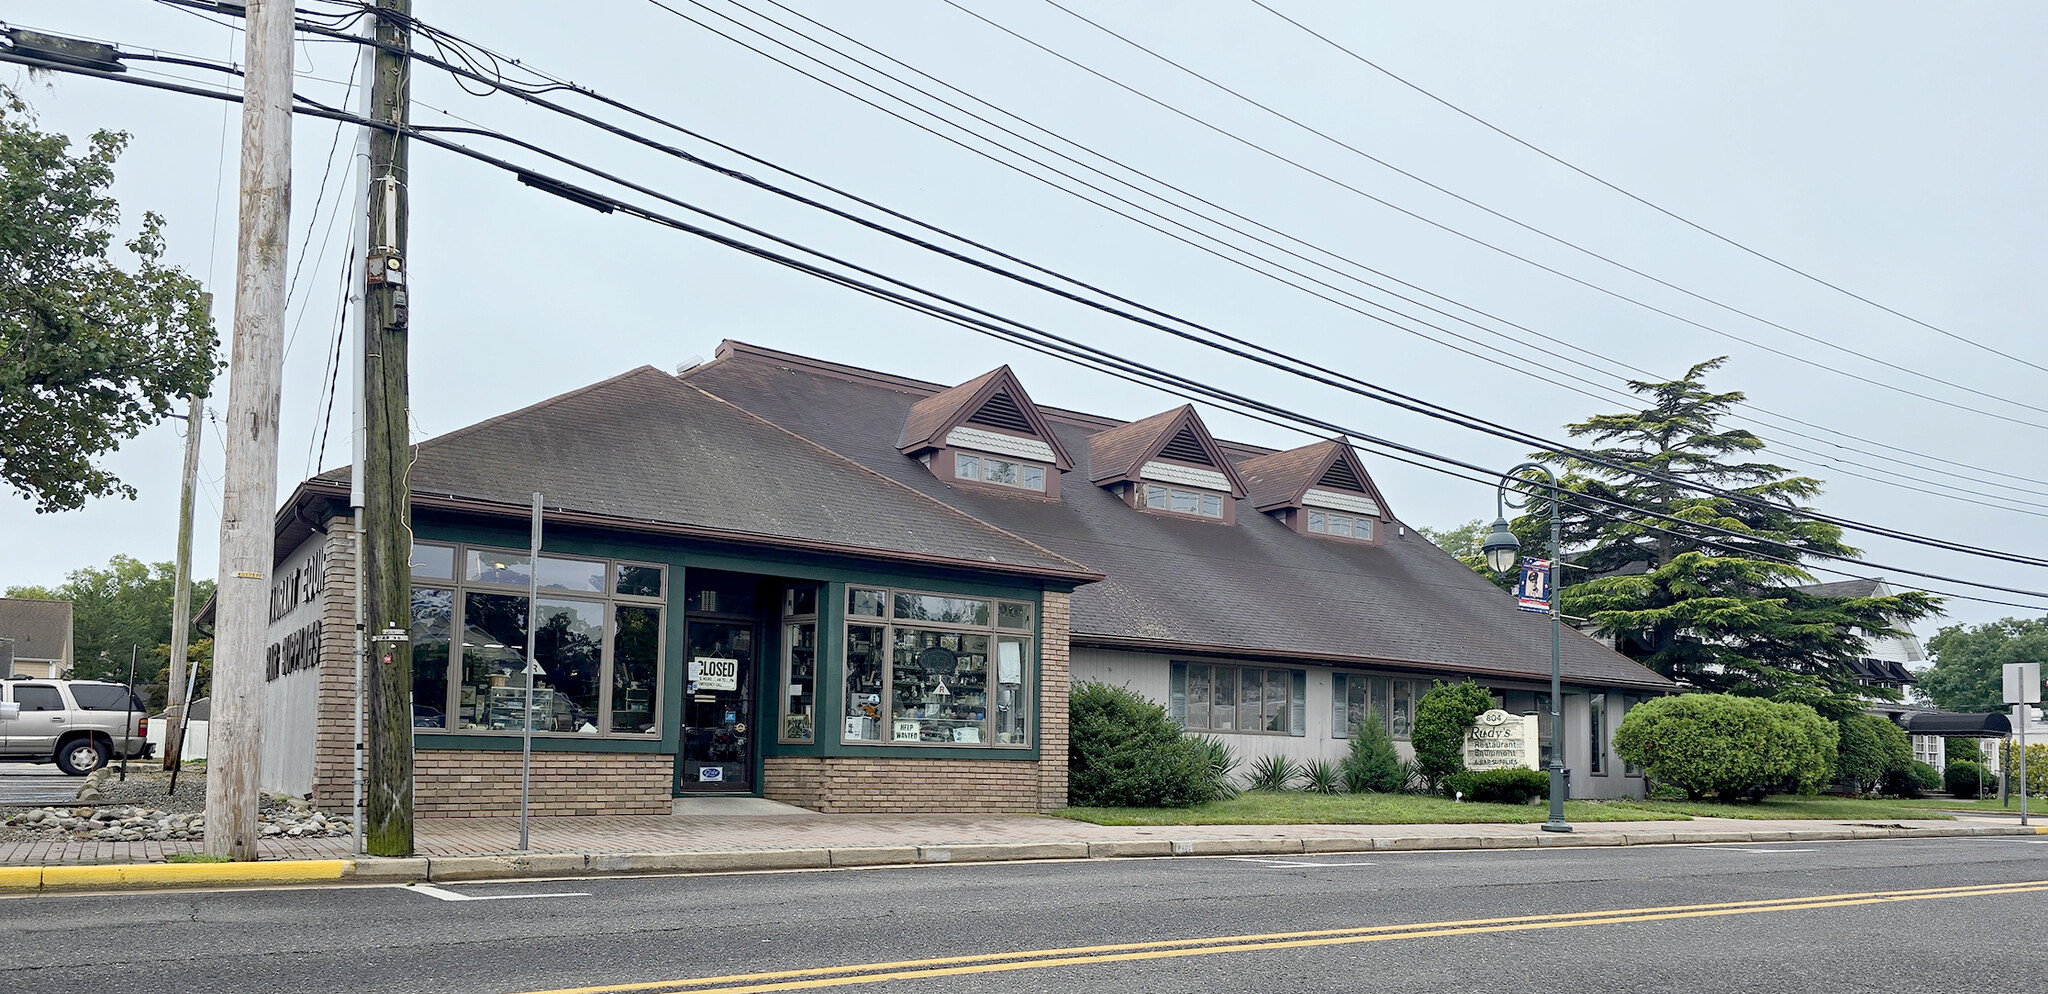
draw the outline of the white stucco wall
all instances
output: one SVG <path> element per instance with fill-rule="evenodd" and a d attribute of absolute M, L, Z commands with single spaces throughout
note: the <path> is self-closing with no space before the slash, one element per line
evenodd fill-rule
<path fill-rule="evenodd" d="M 313 790 L 315 731 L 317 712 L 319 641 L 339 637 L 343 634 L 318 630 L 325 601 L 325 535 L 316 533 L 279 563 L 272 576 L 272 620 L 268 628 L 265 671 L 261 787 L 302 797 Z"/>

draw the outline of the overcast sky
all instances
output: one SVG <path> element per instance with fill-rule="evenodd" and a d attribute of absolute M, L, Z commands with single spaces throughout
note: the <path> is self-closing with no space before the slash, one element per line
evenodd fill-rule
<path fill-rule="evenodd" d="M 937 0 L 784 3 L 1052 134 L 1009 126 L 1078 156 L 1066 139 L 1215 203 L 1197 207 L 1319 260 L 1371 268 L 1456 303 L 1401 291 L 1515 337 L 1513 341 L 1425 311 L 1336 275 L 1176 209 L 1174 219 L 1473 339 L 1469 344 L 1405 318 L 1403 332 L 1091 205 L 1038 179 L 886 115 L 643 0 L 579 4 L 416 0 L 421 20 L 785 166 L 1147 304 L 1415 395 L 1555 438 L 1566 423 L 1625 407 L 1612 392 L 1633 366 L 1664 380 L 1709 357 L 1732 357 L 1709 384 L 1749 393 L 1740 420 L 1772 440 L 1775 460 L 1828 481 L 1822 510 L 1978 546 L 2047 555 L 2048 463 L 2048 373 L 1902 319 L 1757 258 L 1569 171 L 1244 1 L 1060 0 L 1076 12 L 1358 150 L 1316 136 L 1165 64 L 1040 0 L 958 4 L 1189 115 L 1182 117 Z M 2048 367 L 2039 294 L 2048 204 L 2038 171 L 2048 140 L 2048 7 L 2035 3 L 1406 4 L 1267 1 L 1401 78 L 1668 211 L 1961 338 Z M 542 195 L 488 167 L 416 146 L 411 187 L 412 385 L 417 438 L 433 436 L 638 366 L 673 368 L 731 338 L 949 384 L 1009 362 L 1038 402 L 1135 419 L 1183 402 L 889 306 L 671 230 Z M 414 123 L 487 125 L 975 304 L 1343 425 L 1502 468 L 1526 449 L 1297 380 L 952 265 L 506 97 L 470 95 L 425 66 L 414 79 Z M 170 257 L 216 290 L 222 329 L 231 323 L 238 113 L 203 99 L 70 76 L 29 80 L 4 68 L 49 128 L 81 138 L 102 127 L 133 135 L 114 190 L 130 223 L 151 209 L 169 218 Z M 347 460 L 348 371 L 320 454 L 348 218 L 334 221 L 354 134 L 300 117 L 294 137 L 292 338 L 285 373 L 280 488 Z M 182 440 L 174 422 L 145 432 L 106 462 L 141 494 L 54 516 L 0 496 L 0 584 L 48 583 L 121 552 L 154 562 L 173 558 Z M 9 23 L 190 56 L 244 59 L 238 32 L 148 0 L 16 0 Z M 1440 527 L 1493 514 L 1493 488 L 1370 456 L 1365 461 L 1399 518 Z M 2048 572 L 1853 534 L 1871 561 L 2026 589 L 2048 589 Z M 335 104 L 352 76 L 350 45 L 301 44 L 299 92 Z M 206 426 L 195 575 L 215 572 L 223 447 Z M 1216 435 L 1288 448 L 1305 437 L 1204 408 Z M 722 0 L 705 3 L 900 93 L 909 93 Z M 785 177 L 644 121 L 632 126 L 767 180 Z M 1979 622 L 2034 610 L 1956 600 L 1945 621 Z M 740 2 L 844 50 L 858 50 L 766 0 Z M 1707 298 L 1691 297 L 1544 237 L 1547 233 Z M 1529 226 L 1523 228 L 1401 175 L 1390 165 Z M 1606 291 L 1549 274 L 1478 243 L 1488 242 Z M 736 35 L 740 31 L 686 0 L 670 5 Z M 1459 308 L 1469 307 L 1569 344 L 1548 342 Z M 1595 382 L 1597 388 L 1533 367 L 1536 360 Z M 208 405 L 225 414 L 226 376 Z M 955 110 L 944 118 L 996 134 Z"/>

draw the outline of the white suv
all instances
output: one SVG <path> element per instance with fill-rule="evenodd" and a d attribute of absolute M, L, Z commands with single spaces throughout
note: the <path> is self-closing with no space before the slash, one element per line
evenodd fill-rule
<path fill-rule="evenodd" d="M 154 748 L 146 742 L 147 710 L 125 685 L 96 681 L 73 681 L 12 678 L 0 681 L 0 761 L 54 762 L 64 773 L 79 777 L 105 765 L 112 756 L 135 758 L 148 755 Z"/>

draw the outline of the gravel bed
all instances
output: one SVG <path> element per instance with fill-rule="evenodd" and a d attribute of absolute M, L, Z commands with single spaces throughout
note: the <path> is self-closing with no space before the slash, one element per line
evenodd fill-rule
<path fill-rule="evenodd" d="M 131 764 L 126 781 L 122 781 L 116 768 L 102 769 L 79 782 L 80 799 L 68 805 L 0 810 L 0 843 L 70 838 L 111 841 L 203 839 L 206 778 L 204 770 L 185 769 L 179 772 L 175 797 L 170 793 L 170 774 L 154 766 L 142 770 Z M 260 800 L 260 830 L 264 837 L 336 837 L 350 834 L 350 822 L 344 817 L 329 817 L 296 798 L 265 794 Z"/>

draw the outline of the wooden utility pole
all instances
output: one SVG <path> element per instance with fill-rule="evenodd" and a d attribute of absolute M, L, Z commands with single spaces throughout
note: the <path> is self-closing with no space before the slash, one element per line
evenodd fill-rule
<path fill-rule="evenodd" d="M 188 639 L 190 624 L 191 564 L 195 495 L 200 451 L 203 398 L 196 393 L 188 398 L 186 445 L 183 466 L 176 560 L 170 670 L 168 674 L 163 761 L 163 770 L 173 770 L 180 761 L 187 698 L 185 672 L 188 661 Z M 201 297 L 203 314 L 211 325 L 212 294 L 205 293 Z"/>
<path fill-rule="evenodd" d="M 290 1 L 250 0 L 246 10 L 246 68 L 242 122 L 236 301 L 231 356 L 222 519 L 205 839 L 207 854 L 245 860 L 257 859 L 265 652 L 272 567 L 288 247 L 294 10 Z"/>
<path fill-rule="evenodd" d="M 410 522 L 406 472 L 410 462 L 406 260 L 408 145 L 401 134 L 379 129 L 370 137 L 370 245 L 364 313 L 363 395 L 365 430 L 362 530 L 362 593 L 372 639 L 410 632 Z M 408 640 L 374 640 L 367 682 L 365 848 L 375 856 L 410 856 L 413 851 L 413 760 L 412 659 Z M 409 0 L 378 0 L 374 76 L 370 92 L 373 119 L 402 127 L 409 121 L 409 65 L 402 52 L 409 51 Z"/>

